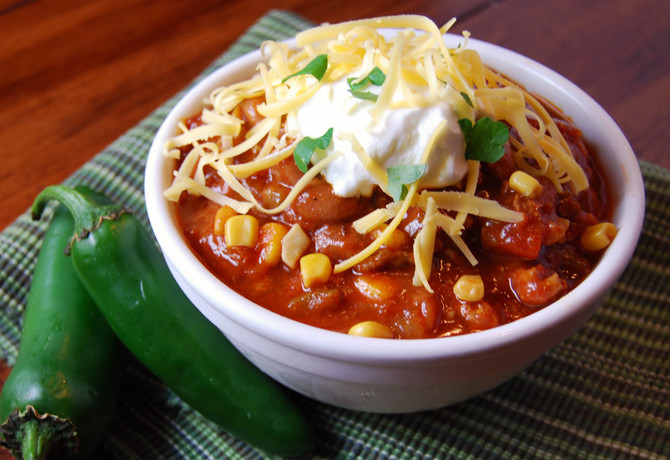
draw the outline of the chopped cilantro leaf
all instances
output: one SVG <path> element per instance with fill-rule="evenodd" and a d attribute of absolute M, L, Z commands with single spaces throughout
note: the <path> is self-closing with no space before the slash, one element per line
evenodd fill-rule
<path fill-rule="evenodd" d="M 293 74 L 286 77 L 282 80 L 282 83 L 295 76 L 300 75 L 311 75 L 318 79 L 317 80 L 321 81 L 327 69 L 328 63 L 328 59 L 327 54 L 322 54 L 317 56 L 311 61 L 301 70 Z"/>
<path fill-rule="evenodd" d="M 474 108 L 472 101 L 467 93 L 463 92 L 460 92 L 461 95 L 469 106 Z"/>
<path fill-rule="evenodd" d="M 396 201 L 400 201 L 404 199 L 408 191 L 407 185 L 412 184 L 420 179 L 425 173 L 427 168 L 426 164 L 419 164 L 415 165 L 403 165 L 395 167 L 391 167 L 387 169 L 388 183 L 388 191 L 393 199 Z"/>
<path fill-rule="evenodd" d="M 509 136 L 509 130 L 506 124 L 499 121 L 494 121 L 487 117 L 483 117 L 474 124 L 468 119 L 463 119 L 459 120 L 459 124 L 465 136 L 466 147 L 465 156 L 467 160 L 474 160 L 483 161 L 489 163 L 494 163 L 500 159 L 504 154 L 505 150 L 505 144 L 508 140 Z"/>
<path fill-rule="evenodd" d="M 356 78 L 348 78 L 347 81 L 350 93 L 355 97 L 361 99 L 373 101 L 377 100 L 378 96 L 375 93 L 360 91 L 370 84 L 377 86 L 380 86 L 384 83 L 386 76 L 382 70 L 377 67 L 375 67 L 366 77 L 355 83 Z"/>
<path fill-rule="evenodd" d="M 381 86 L 384 82 L 386 77 L 383 71 L 377 67 L 373 68 L 369 74 L 358 82 L 354 83 L 355 78 L 348 78 L 347 81 L 349 85 L 352 90 L 358 90 L 362 89 L 368 85 L 368 84 L 372 84 L 376 86 Z"/>
<path fill-rule="evenodd" d="M 378 98 L 378 95 L 370 92 L 366 92 L 350 89 L 349 92 L 356 98 L 376 102 Z"/>
<path fill-rule="evenodd" d="M 295 162 L 298 167 L 303 173 L 307 172 L 312 156 L 317 149 L 324 150 L 328 147 L 332 140 L 333 128 L 329 128 L 323 135 L 317 138 L 314 138 L 307 136 L 300 140 L 296 146 L 293 153 Z"/>

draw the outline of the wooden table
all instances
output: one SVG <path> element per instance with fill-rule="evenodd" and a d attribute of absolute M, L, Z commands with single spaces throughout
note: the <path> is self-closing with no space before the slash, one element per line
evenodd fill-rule
<path fill-rule="evenodd" d="M 102 0 L 4 0 L 0 2 L 0 196 L 0 230 L 9 224 L 30 205 L 35 195 L 45 186 L 61 181 L 185 85 L 236 40 L 259 17 L 279 4 L 266 0 L 202 0 L 198 1 Z M 670 3 L 665 0 L 469 0 L 340 1 L 284 0 L 280 6 L 318 23 L 401 13 L 425 14 L 441 25 L 454 16 L 460 18 L 453 31 L 470 30 L 474 37 L 505 46 L 540 61 L 571 79 L 594 97 L 617 121 L 640 158 L 670 167 L 666 134 L 670 109 Z"/>

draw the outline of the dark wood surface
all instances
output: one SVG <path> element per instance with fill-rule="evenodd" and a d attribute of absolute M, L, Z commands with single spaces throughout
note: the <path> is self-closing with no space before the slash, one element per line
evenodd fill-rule
<path fill-rule="evenodd" d="M 666 134 L 670 109 L 670 2 L 665 0 L 464 0 L 342 1 L 286 0 L 280 4 L 264 0 L 202 0 L 198 1 L 102 0 L 0 0 L 0 197 L 0 230 L 25 210 L 42 187 L 61 181 L 188 83 L 264 13 L 279 6 L 317 23 L 402 13 L 425 14 L 441 25 L 454 16 L 459 19 L 453 31 L 468 30 L 477 38 L 496 43 L 536 59 L 571 79 L 595 98 L 617 121 L 640 158 L 670 168 Z"/>

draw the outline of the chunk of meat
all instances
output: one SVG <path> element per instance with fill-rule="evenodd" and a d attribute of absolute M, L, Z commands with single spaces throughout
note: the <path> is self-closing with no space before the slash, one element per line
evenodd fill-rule
<path fill-rule="evenodd" d="M 313 315 L 323 314 L 338 307 L 342 299 L 342 294 L 340 290 L 336 288 L 324 288 L 301 294 L 291 299 L 288 303 L 288 310 L 294 317 L 303 318 Z"/>
<path fill-rule="evenodd" d="M 400 310 L 394 319 L 392 328 L 398 337 L 404 339 L 417 339 L 430 336 L 436 328 L 439 315 L 440 307 L 438 302 L 434 295 L 421 288 L 413 288 L 407 290 L 405 301 L 407 302 L 405 307 Z"/>
<path fill-rule="evenodd" d="M 551 266 L 556 268 L 560 276 L 566 280 L 580 280 L 587 276 L 592 269 L 592 263 L 575 249 L 570 247 L 566 247 L 557 246 L 545 249 L 544 257 Z"/>
<path fill-rule="evenodd" d="M 265 102 L 265 96 L 258 96 L 258 97 L 246 99 L 241 102 L 238 107 L 240 112 L 236 115 L 241 116 L 242 120 L 249 126 L 254 126 L 263 120 L 264 116 L 259 113 L 257 109 L 258 105 Z"/>
<path fill-rule="evenodd" d="M 364 235 L 358 233 L 350 225 L 336 224 L 327 224 L 315 231 L 312 238 L 314 243 L 316 252 L 327 255 L 332 261 L 337 262 L 344 260 L 356 254 L 365 248 L 368 243 L 368 238 Z"/>
<path fill-rule="evenodd" d="M 516 223 L 510 223 L 493 220 L 485 220 L 481 233 L 482 245 L 485 249 L 516 256 L 528 260 L 533 260 L 537 258 L 543 245 L 550 245 L 564 240 L 570 224 L 568 220 L 557 215 L 555 211 L 558 195 L 554 186 L 547 179 L 539 178 L 542 185 L 542 192 L 536 197 L 530 198 L 515 192 L 505 183 L 500 198 L 500 203 L 507 208 L 515 210 L 524 214 L 523 220 Z"/>
<path fill-rule="evenodd" d="M 466 325 L 467 329 L 471 332 L 479 331 L 489 329 L 497 326 L 501 324 L 500 320 L 492 306 L 487 302 L 483 300 L 475 302 L 463 302 L 460 309 L 460 313 Z"/>
<path fill-rule="evenodd" d="M 361 262 L 356 266 L 356 270 L 363 273 L 369 272 L 386 271 L 393 271 L 405 268 L 414 265 L 414 258 L 412 253 L 408 251 L 385 249 L 387 248 L 381 248 L 372 255 Z"/>
<path fill-rule="evenodd" d="M 363 197 L 350 198 L 337 196 L 333 191 L 332 187 L 324 180 L 315 180 L 300 193 L 291 206 L 299 222 L 303 228 L 313 230 L 327 223 L 336 223 L 354 219 L 363 213 L 367 208 L 366 199 Z"/>
<path fill-rule="evenodd" d="M 558 215 L 567 219 L 571 222 L 568 230 L 565 237 L 570 240 L 577 239 L 584 231 L 588 227 L 598 223 L 598 219 L 591 211 L 595 209 L 601 209 L 600 200 L 590 188 L 576 196 L 570 192 L 565 192 L 560 194 L 557 206 L 557 211 Z"/>
<path fill-rule="evenodd" d="M 527 268 L 519 268 L 513 271 L 510 277 L 510 285 L 520 301 L 528 305 L 535 307 L 545 306 L 554 300 L 560 295 L 567 290 L 567 282 L 563 279 L 554 271 L 539 264 Z"/>

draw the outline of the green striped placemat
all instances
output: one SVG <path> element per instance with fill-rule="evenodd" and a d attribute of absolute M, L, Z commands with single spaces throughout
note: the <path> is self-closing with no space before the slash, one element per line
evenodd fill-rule
<path fill-rule="evenodd" d="M 354 412 L 330 407 L 295 395 L 319 433 L 315 458 L 418 459 L 441 458 L 670 458 L 670 272 L 670 171 L 641 161 L 647 195 L 647 213 L 642 235 L 632 262 L 596 315 L 574 336 L 546 355 L 517 377 L 490 392 L 469 401 L 437 411 L 408 415 L 378 415 Z M 139 364 L 132 362 L 126 370 L 126 384 L 113 428 L 101 449 L 101 458 L 136 459 L 176 459 L 267 458 L 264 454 L 219 430 L 183 404 Z M 75 173 L 67 182 L 87 184 L 109 194 L 112 198 L 134 210 L 146 222 L 142 188 L 145 158 L 156 129 L 181 94 L 176 95 Z M 45 221 L 32 222 L 26 213 L 0 234 L 0 348 L 3 358 L 12 364 L 18 350 L 22 313 Z M 227 62 L 258 47 L 263 40 L 287 38 L 312 24 L 287 12 L 271 11 L 243 35 L 235 45 L 208 68 L 203 75 Z"/>

